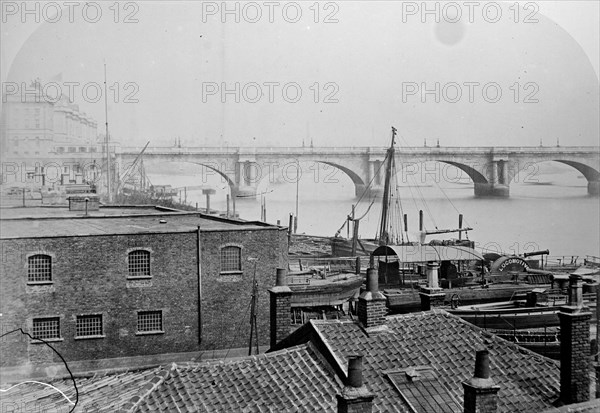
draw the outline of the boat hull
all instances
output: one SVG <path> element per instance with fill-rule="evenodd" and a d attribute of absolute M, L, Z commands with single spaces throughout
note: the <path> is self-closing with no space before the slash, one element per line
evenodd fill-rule
<path fill-rule="evenodd" d="M 464 320 L 484 329 L 511 329 L 518 330 L 545 327 L 554 327 L 560 325 L 558 314 L 558 307 L 541 307 L 539 308 L 534 308 L 514 310 L 491 311 L 463 310 L 448 310 L 450 313 L 460 317 Z"/>
<path fill-rule="evenodd" d="M 331 239 L 331 252 L 332 256 L 337 257 L 349 257 L 355 255 L 361 256 L 365 255 L 369 255 L 380 245 L 373 240 L 360 240 L 358 241 L 355 254 L 352 254 L 352 241 L 342 238 L 337 237 Z"/>
<path fill-rule="evenodd" d="M 325 279 L 307 278 L 305 282 L 292 282 L 288 285 L 292 291 L 291 304 L 291 308 L 334 306 L 338 306 L 348 301 L 352 298 L 358 296 L 360 288 L 364 281 L 362 275 L 350 274 L 351 275 L 336 276 L 328 277 Z"/>
<path fill-rule="evenodd" d="M 533 286 L 525 284 L 489 286 L 488 288 L 481 288 L 480 286 L 443 289 L 442 292 L 445 293 L 444 301 L 449 305 L 453 304 L 458 305 L 468 305 L 490 303 L 510 300 L 514 294 L 524 292 L 530 291 Z M 402 289 L 400 290 L 384 290 L 384 294 L 387 299 L 387 307 L 394 313 L 400 313 L 420 310 L 421 306 L 419 291 L 416 289 Z"/>

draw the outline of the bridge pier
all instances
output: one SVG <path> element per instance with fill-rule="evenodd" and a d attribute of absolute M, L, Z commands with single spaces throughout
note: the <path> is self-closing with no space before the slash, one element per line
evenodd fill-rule
<path fill-rule="evenodd" d="M 257 187 L 247 186 L 237 186 L 232 188 L 232 196 L 239 198 L 247 198 L 251 199 L 256 198 L 257 192 Z"/>
<path fill-rule="evenodd" d="M 383 196 L 384 189 L 383 186 L 371 186 L 370 188 L 365 184 L 355 184 L 355 196 L 357 197 L 361 197 L 365 191 L 366 190 L 368 191 L 367 192 L 364 196 L 369 198 L 373 197 L 378 198 Z"/>
<path fill-rule="evenodd" d="M 588 194 L 590 195 L 599 196 L 600 194 L 600 181 L 589 181 L 588 184 Z"/>
<path fill-rule="evenodd" d="M 476 197 L 500 197 L 509 198 L 509 185 L 496 184 L 490 183 L 474 183 L 474 193 Z"/>

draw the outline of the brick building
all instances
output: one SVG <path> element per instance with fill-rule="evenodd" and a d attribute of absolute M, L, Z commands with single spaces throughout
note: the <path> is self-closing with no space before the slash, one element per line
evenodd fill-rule
<path fill-rule="evenodd" d="M 377 316 L 385 306 L 378 289 L 376 270 L 368 269 L 367 287 L 360 297 L 358 319 L 350 321 L 328 320 L 312 320 L 290 335 L 279 339 L 281 323 L 289 324 L 289 317 L 279 317 L 290 312 L 289 292 L 284 271 L 278 271 L 277 285 L 269 290 L 272 304 L 273 342 L 278 343 L 266 354 L 236 359 L 167 365 L 152 369 L 126 371 L 75 378 L 68 377 L 50 382 L 55 388 L 43 387 L 36 383 L 10 387 L 5 394 L 4 404 L 8 408 L 60 410 L 77 400 L 77 411 L 111 412 L 115 411 L 136 413 L 163 411 L 226 412 L 336 412 L 340 413 L 403 412 L 495 413 L 532 412 L 598 412 L 600 399 L 590 399 L 591 363 L 583 341 L 589 341 L 589 334 L 573 335 L 561 343 L 563 358 L 560 363 L 522 348 L 442 310 L 383 317 Z M 581 276 L 570 276 L 570 305 L 561 308 L 561 314 L 575 315 L 561 326 L 569 331 L 586 329 L 580 319 L 588 316 L 581 297 Z M 77 382 L 79 393 L 75 392 L 73 381 Z"/>
<path fill-rule="evenodd" d="M 250 328 L 248 311 L 255 272 L 259 292 L 257 304 L 260 345 L 269 345 L 269 300 L 266 290 L 274 285 L 276 268 L 287 265 L 287 239 L 285 229 L 258 222 L 244 222 L 185 212 L 175 212 L 156 208 L 103 208 L 90 212 L 48 208 L 6 208 L 1 210 L 0 241 L 2 256 L 0 287 L 2 298 L 0 306 L 3 333 L 19 328 L 49 342 L 70 363 L 81 361 L 82 369 L 103 366 L 103 360 L 116 358 L 131 365 L 134 356 L 144 356 L 143 363 L 152 364 L 152 355 L 184 353 L 186 357 L 202 358 L 202 352 L 247 347 Z M 2 366 L 35 366 L 61 362 L 60 358 L 47 346 L 18 333 L 13 333 L 3 338 L 0 355 Z"/>

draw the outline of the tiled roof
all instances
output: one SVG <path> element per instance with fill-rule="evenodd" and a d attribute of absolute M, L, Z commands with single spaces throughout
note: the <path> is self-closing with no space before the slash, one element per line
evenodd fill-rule
<path fill-rule="evenodd" d="M 542 413 L 596 413 L 600 412 L 600 399 L 594 399 L 589 401 L 575 404 L 566 405 L 546 410 Z"/>
<path fill-rule="evenodd" d="M 335 396 L 342 388 L 341 382 L 313 346 L 309 344 L 277 352 L 235 360 L 215 362 L 207 362 L 185 366 L 174 366 L 164 379 L 154 390 L 138 400 L 133 400 L 130 406 L 125 406 L 129 411 L 138 412 L 173 411 L 190 412 L 300 412 L 335 411 L 337 403 Z"/>
<path fill-rule="evenodd" d="M 75 412 L 217 412 L 302 412 L 335 411 L 337 405 L 336 396 L 342 389 L 342 383 L 311 343 L 267 354 L 239 359 L 206 362 L 181 365 L 174 364 L 165 367 L 82 379 L 76 379 L 79 391 L 79 401 Z M 3 406 L 15 406 L 15 411 L 69 411 L 72 406 L 55 389 L 37 384 L 26 383 L 17 386 L 2 394 Z M 50 383 L 75 401 L 75 393 L 71 380 L 60 380 Z"/>
<path fill-rule="evenodd" d="M 76 380 L 79 397 L 77 401 L 75 390 L 72 379 L 56 380 L 49 383 L 56 388 L 32 382 L 24 382 L 13 386 L 3 385 L 3 389 L 10 389 L 1 395 L 3 410 L 10 411 L 9 407 L 14 407 L 15 412 L 39 411 L 58 412 L 69 412 L 73 406 L 56 389 L 60 390 L 72 402 L 78 401 L 75 412 L 113 413 L 118 411 L 125 402 L 133 397 L 145 386 L 163 372 L 161 368 L 93 376 L 84 378 L 78 376 Z"/>
<path fill-rule="evenodd" d="M 491 375 L 499 387 L 499 412 L 538 411 L 552 407 L 559 394 L 559 364 L 492 335 L 462 320 L 443 311 L 436 311 L 387 317 L 386 328 L 366 331 L 354 322 L 312 320 L 311 324 L 342 370 L 346 370 L 347 356 L 363 354 L 363 378 L 368 389 L 375 394 L 374 411 L 388 412 L 409 411 L 413 400 L 422 399 L 421 404 L 414 407 L 416 411 L 432 411 L 426 406 L 438 406 L 438 411 L 446 411 L 449 403 L 458 408 L 454 410 L 462 412 L 463 398 L 462 382 L 473 377 L 476 350 L 486 347 L 489 351 Z M 428 366 L 432 375 L 412 385 L 397 373 L 419 366 Z"/>
<path fill-rule="evenodd" d="M 348 356 L 362 354 L 364 385 L 375 395 L 373 412 L 463 412 L 463 382 L 471 378 L 474 371 L 475 351 L 484 347 L 489 350 L 491 376 L 499 388 L 499 412 L 571 411 L 578 412 L 598 411 L 598 404 L 580 406 L 580 410 L 571 410 L 575 405 L 552 411 L 559 394 L 559 364 L 491 334 L 443 311 L 434 311 L 387 317 L 385 327 L 365 330 L 354 321 L 313 320 L 292 336 L 299 345 L 270 353 L 238 359 L 172 365 L 160 368 L 77 379 L 80 397 L 77 411 L 112 412 L 143 412 L 166 411 L 195 412 L 336 412 L 337 396 L 343 388 L 340 377 L 346 374 Z M 13 405 L 23 408 L 67 411 L 68 404 L 56 390 L 27 382 L 2 393 L 3 406 Z M 72 399 L 76 397 L 70 380 L 60 380 L 52 383 Z M 295 340 L 285 340 L 289 344 Z"/>

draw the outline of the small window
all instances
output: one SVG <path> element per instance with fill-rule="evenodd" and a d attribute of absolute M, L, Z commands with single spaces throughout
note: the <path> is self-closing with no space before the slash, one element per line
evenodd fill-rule
<path fill-rule="evenodd" d="M 221 272 L 237 272 L 241 271 L 241 248 L 234 246 L 228 246 L 221 249 Z"/>
<path fill-rule="evenodd" d="M 32 335 L 33 337 L 45 340 L 54 339 L 60 339 L 60 321 L 59 317 L 50 317 L 48 318 L 41 318 L 33 319 L 33 330 Z"/>
<path fill-rule="evenodd" d="M 52 271 L 51 258 L 49 255 L 37 254 L 28 258 L 28 282 L 52 282 Z"/>
<path fill-rule="evenodd" d="M 76 321 L 76 337 L 78 338 L 99 336 L 103 336 L 103 327 L 102 314 L 96 315 L 87 315 L 77 316 Z"/>
<path fill-rule="evenodd" d="M 129 253 L 128 258 L 128 268 L 130 277 L 150 277 L 150 252 L 143 250 L 137 250 Z"/>
<path fill-rule="evenodd" d="M 159 311 L 142 311 L 138 312 L 137 325 L 137 329 L 138 333 L 152 333 L 163 332 L 162 311 L 158 310 Z"/>

